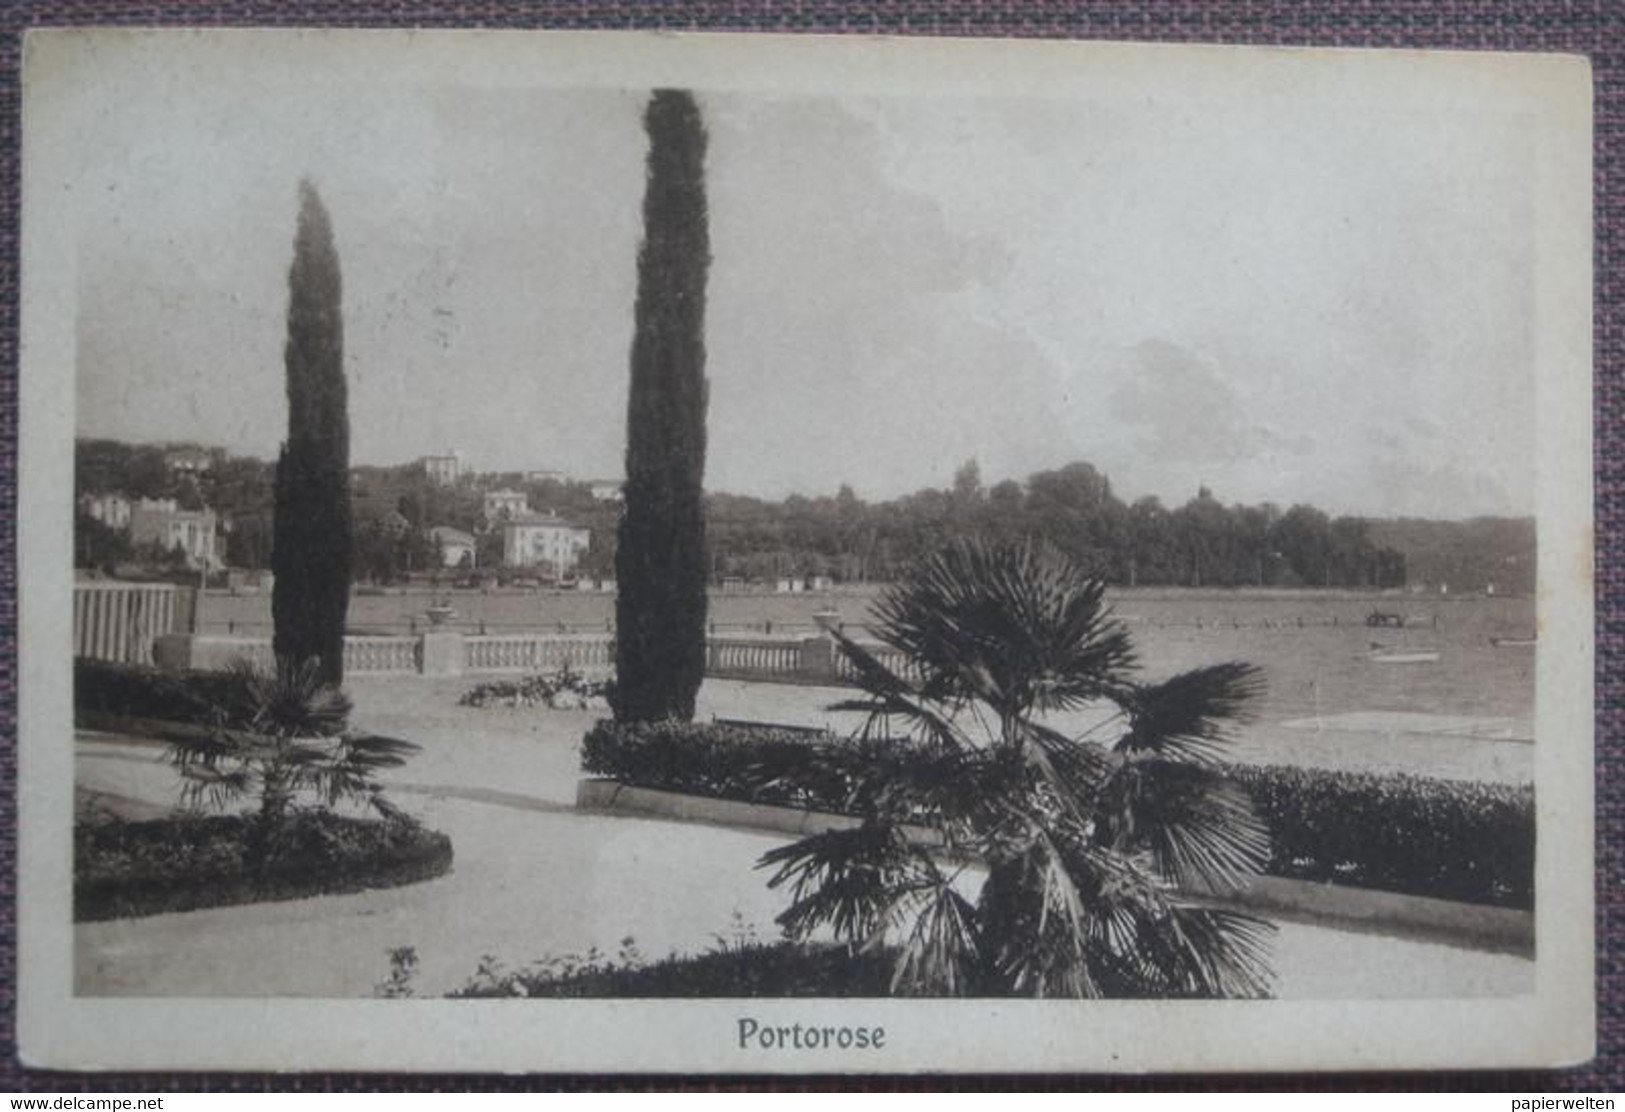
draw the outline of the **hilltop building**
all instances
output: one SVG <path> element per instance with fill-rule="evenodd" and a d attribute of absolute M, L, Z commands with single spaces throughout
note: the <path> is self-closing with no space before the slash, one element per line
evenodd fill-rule
<path fill-rule="evenodd" d="M 619 501 L 622 496 L 623 483 L 618 480 L 589 480 L 588 485 L 592 497 L 599 501 Z"/>
<path fill-rule="evenodd" d="M 590 530 L 573 525 L 552 514 L 527 514 L 509 519 L 503 526 L 503 563 L 510 567 L 535 567 L 551 571 L 556 576 L 562 577 L 572 572 L 590 545 Z"/>
<path fill-rule="evenodd" d="M 454 451 L 446 454 L 426 456 L 421 459 L 425 473 L 433 484 L 445 486 L 455 485 L 463 472 L 463 465 L 460 453 Z"/>
<path fill-rule="evenodd" d="M 85 494 L 79 501 L 80 510 L 91 518 L 117 530 L 129 529 L 132 503 L 125 495 L 114 493 Z"/>
<path fill-rule="evenodd" d="M 212 510 L 180 511 L 173 499 L 143 499 L 131 508 L 129 525 L 132 543 L 138 546 L 155 546 L 166 551 L 181 550 L 191 566 L 211 568 L 218 566 L 216 551 L 216 515 Z"/>
<path fill-rule="evenodd" d="M 529 514 L 528 498 L 525 493 L 505 488 L 483 493 L 483 517 L 488 523 L 524 517 Z"/>
<path fill-rule="evenodd" d="M 164 456 L 165 466 L 173 473 L 190 474 L 197 475 L 212 470 L 215 462 L 215 454 L 203 448 L 194 446 L 178 446 L 165 451 Z"/>

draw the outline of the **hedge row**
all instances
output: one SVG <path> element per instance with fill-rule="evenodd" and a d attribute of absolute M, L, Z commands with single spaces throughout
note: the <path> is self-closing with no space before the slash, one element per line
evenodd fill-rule
<path fill-rule="evenodd" d="M 639 786 L 684 793 L 825 811 L 856 812 L 862 806 L 851 799 L 854 786 L 839 774 L 809 770 L 808 748 L 835 743 L 833 736 L 796 730 L 721 724 L 666 722 L 626 724 L 601 719 L 588 732 L 582 745 L 582 767 L 586 772 Z"/>
<path fill-rule="evenodd" d="M 1256 810 L 1272 830 L 1273 856 L 1269 871 L 1280 876 L 1385 889 L 1452 900 L 1532 909 L 1536 863 L 1533 787 L 1425 778 L 1411 775 L 1359 773 L 1274 765 L 1229 767 L 1228 774 L 1248 788 Z"/>
<path fill-rule="evenodd" d="M 1444 899 L 1530 909 L 1533 905 L 1535 831 L 1532 787 L 1295 767 L 1231 765 L 1223 772 L 1249 789 L 1257 812 L 1271 828 L 1274 856 L 1267 871 L 1283 877 L 1326 881 Z M 825 763 L 805 760 L 809 747 L 858 744 L 827 735 L 701 723 L 618 724 L 607 721 L 596 723 L 583 742 L 583 769 L 589 773 L 648 788 L 834 812 L 860 813 L 864 804 L 857 788 Z M 888 759 L 884 742 L 865 743 L 876 760 Z M 810 766 L 817 770 L 806 776 L 789 772 Z"/>
<path fill-rule="evenodd" d="M 674 956 L 649 964 L 603 960 L 513 971 L 485 970 L 451 996 L 466 998 L 691 998 L 888 997 L 894 954 L 871 951 L 850 952 L 843 946 L 777 942 L 719 949 L 693 956 Z"/>
<path fill-rule="evenodd" d="M 213 724 L 217 708 L 238 702 L 243 679 L 226 672 L 188 671 L 167 671 L 153 667 L 78 658 L 74 662 L 74 703 L 76 713 L 99 713 L 194 724 Z"/>
<path fill-rule="evenodd" d="M 260 824 L 248 816 L 182 816 L 150 821 L 102 820 L 75 825 L 74 916 L 81 922 L 398 886 L 442 875 L 452 866 L 451 839 L 403 817 L 381 820 L 348 818 L 317 810 L 294 811 L 269 840 Z"/>

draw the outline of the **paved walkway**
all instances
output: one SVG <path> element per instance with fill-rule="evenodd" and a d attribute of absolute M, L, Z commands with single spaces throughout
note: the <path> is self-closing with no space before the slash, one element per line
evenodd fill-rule
<path fill-rule="evenodd" d="M 781 837 L 704 826 L 574 811 L 579 739 L 595 716 L 591 712 L 457 708 L 456 699 L 470 682 L 372 679 L 353 682 L 357 721 L 373 730 L 417 740 L 425 750 L 391 777 L 392 795 L 401 806 L 453 838 L 457 864 L 444 878 L 402 888 L 80 925 L 75 928 L 78 991 L 86 994 L 190 996 L 368 996 L 389 973 L 388 951 L 410 945 L 419 953 L 419 994 L 438 995 L 466 983 L 487 954 L 511 966 L 596 948 L 611 954 L 629 936 L 646 957 L 701 950 L 751 929 L 764 940 L 777 937 L 773 919 L 786 903 L 753 865 Z M 1284 997 L 1441 997 L 1518 994 L 1533 989 L 1533 963 L 1515 957 L 1380 936 L 1283 923 L 1275 943 L 1278 994 Z M 175 778 L 156 747 L 86 733 L 78 739 L 77 773 L 80 790 L 161 806 L 175 799 Z M 702 693 L 702 714 L 758 718 L 755 686 L 710 682 Z"/>

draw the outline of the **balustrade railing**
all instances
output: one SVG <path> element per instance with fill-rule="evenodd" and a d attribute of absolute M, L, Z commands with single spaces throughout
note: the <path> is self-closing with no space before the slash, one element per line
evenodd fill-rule
<path fill-rule="evenodd" d="M 906 679 L 917 679 L 917 670 L 906 654 L 894 647 L 875 642 L 859 642 L 860 647 L 864 649 L 880 663 L 897 675 Z M 837 649 L 834 658 L 834 670 L 837 681 L 843 683 L 855 683 L 858 675 L 857 669 L 846 655 Z"/>
<path fill-rule="evenodd" d="M 802 671 L 801 641 L 729 638 L 710 638 L 707 643 L 706 674 L 720 677 L 763 678 L 795 676 Z"/>
<path fill-rule="evenodd" d="M 176 631 L 185 601 L 181 594 L 189 589 L 170 584 L 145 584 L 106 582 L 74 583 L 72 612 L 74 656 L 126 663 L 149 664 L 153 662 L 152 649 L 156 637 Z"/>
<path fill-rule="evenodd" d="M 418 638 L 409 636 L 346 636 L 344 644 L 344 666 L 346 673 L 416 673 L 420 669 Z"/>
<path fill-rule="evenodd" d="M 470 635 L 464 637 L 464 668 L 470 672 L 515 672 L 546 671 L 568 667 L 578 671 L 613 666 L 613 638 L 607 635 L 502 634 L 498 635 Z"/>
<path fill-rule="evenodd" d="M 612 670 L 615 663 L 613 634 L 563 634 L 555 632 L 472 634 L 437 629 L 418 635 L 352 635 L 345 637 L 344 670 L 348 676 L 419 674 L 445 676 L 488 673 L 536 673 L 569 669 L 586 673 Z M 711 636 L 706 643 L 705 674 L 716 678 L 811 684 L 852 684 L 858 675 L 834 641 L 824 637 L 789 638 Z M 165 667 L 216 668 L 243 657 L 268 668 L 273 663 L 271 638 L 208 634 L 164 638 Z M 900 675 L 912 675 L 905 655 L 887 646 L 866 642 L 863 646 Z M 76 608 L 76 620 L 100 632 L 106 623 L 102 609 L 88 611 L 93 617 L 82 618 Z M 112 653 L 114 642 L 104 637 L 90 647 Z M 108 656 L 100 658 L 136 661 L 136 656 Z"/>

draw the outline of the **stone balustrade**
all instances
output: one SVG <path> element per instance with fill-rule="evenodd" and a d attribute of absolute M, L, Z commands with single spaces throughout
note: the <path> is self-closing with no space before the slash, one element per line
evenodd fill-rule
<path fill-rule="evenodd" d="M 155 638 L 188 626 L 194 591 L 169 584 L 145 584 L 108 581 L 90 581 L 74 583 L 72 610 L 74 652 L 77 657 L 126 663 L 148 663 Z"/>
<path fill-rule="evenodd" d="M 550 671 L 567 667 L 579 672 L 613 667 L 613 636 L 608 634 L 573 634 L 519 633 L 511 634 L 462 636 L 465 671 L 489 673 Z"/>
<path fill-rule="evenodd" d="M 610 671 L 614 664 L 614 640 L 612 634 L 511 633 L 488 635 L 436 628 L 414 635 L 348 636 L 345 643 L 346 676 L 395 675 L 455 676 L 466 674 L 537 673 L 567 668 L 586 673 Z M 854 683 L 854 670 L 828 636 L 782 637 L 746 637 L 714 635 L 707 639 L 705 674 L 709 677 L 758 681 L 833 685 Z M 156 638 L 152 650 L 155 663 L 164 668 L 218 670 L 234 659 L 245 658 L 265 667 L 273 663 L 270 638 L 206 634 L 169 634 Z M 895 650 L 872 644 L 865 646 L 894 668 L 902 665 L 902 657 Z"/>

